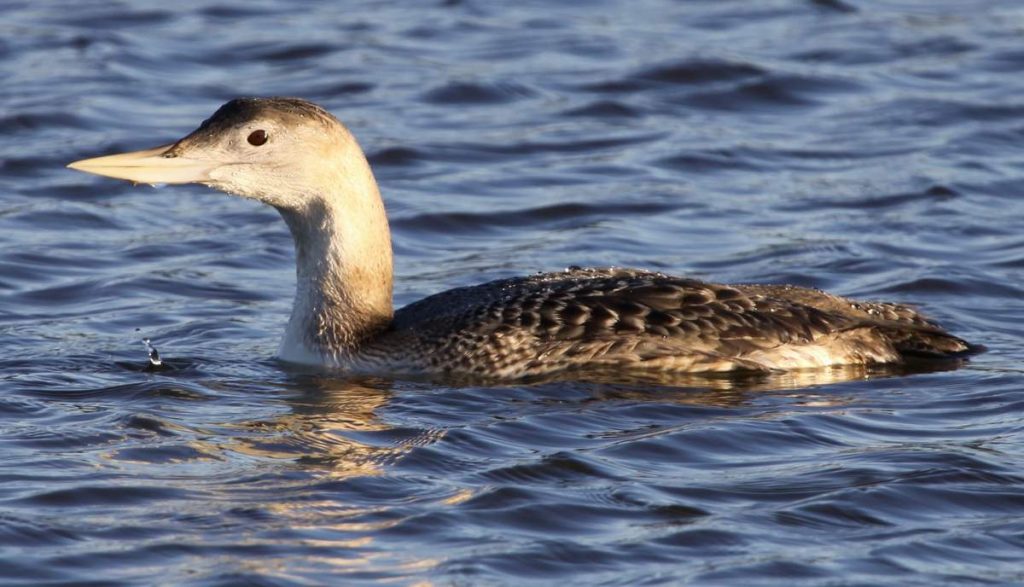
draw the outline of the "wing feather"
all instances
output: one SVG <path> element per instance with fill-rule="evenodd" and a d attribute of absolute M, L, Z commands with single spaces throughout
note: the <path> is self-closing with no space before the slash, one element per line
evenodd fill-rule
<path fill-rule="evenodd" d="M 470 371 L 536 374 L 578 365 L 644 365 L 681 371 L 789 368 L 805 360 L 827 365 L 829 360 L 871 362 L 892 360 L 900 349 L 920 354 L 965 351 L 966 343 L 946 333 L 909 307 L 892 304 L 857 302 L 804 287 L 765 285 L 721 285 L 658 273 L 623 269 L 575 269 L 497 281 L 431 296 L 397 312 L 391 333 L 442 355 L 437 364 L 451 364 Z M 827 345 L 833 345 L 835 357 L 829 358 Z"/>

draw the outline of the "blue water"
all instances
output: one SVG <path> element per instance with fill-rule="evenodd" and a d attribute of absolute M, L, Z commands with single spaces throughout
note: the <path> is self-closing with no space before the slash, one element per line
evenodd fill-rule
<path fill-rule="evenodd" d="M 0 582 L 17 585 L 334 585 L 368 583 L 408 585 L 775 585 L 1010 584 L 1024 582 L 1024 164 L 1024 6 L 1014 1 L 818 1 L 348 2 L 176 1 L 0 3 L 0 571 Z M 348 124 L 371 157 L 392 219 L 398 305 L 449 287 L 576 264 L 636 266 L 720 281 L 795 283 L 848 295 L 918 304 L 955 333 L 990 349 L 960 369 L 853 378 L 825 373 L 697 382 L 683 387 L 558 383 L 490 388 L 320 376 L 290 371 L 272 359 L 290 307 L 294 278 L 291 238 L 274 210 L 197 187 L 139 188 L 65 170 L 72 159 L 168 143 L 191 130 L 223 102 L 238 95 L 296 95 L 322 103 Z M 151 338 L 172 370 L 149 373 L 143 338 Z"/>

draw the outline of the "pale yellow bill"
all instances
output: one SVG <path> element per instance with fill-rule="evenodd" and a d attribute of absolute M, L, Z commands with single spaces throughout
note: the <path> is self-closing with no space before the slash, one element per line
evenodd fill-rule
<path fill-rule="evenodd" d="M 179 184 L 201 182 L 209 179 L 209 173 L 221 164 L 217 162 L 192 159 L 185 157 L 167 157 L 163 156 L 174 144 L 168 144 L 156 148 L 80 160 L 67 165 L 68 168 L 93 174 L 141 183 L 158 184 Z"/>

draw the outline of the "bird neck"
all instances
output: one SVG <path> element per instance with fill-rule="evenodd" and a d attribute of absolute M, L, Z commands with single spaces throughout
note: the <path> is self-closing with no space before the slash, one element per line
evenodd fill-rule
<path fill-rule="evenodd" d="M 279 355 L 284 360 L 298 363 L 343 365 L 363 344 L 386 328 L 392 320 L 392 251 L 386 214 L 375 182 L 367 165 L 363 182 L 349 176 L 342 186 L 343 192 L 308 198 L 300 209 L 279 209 L 291 232 L 295 243 L 297 272 L 296 298 Z"/>

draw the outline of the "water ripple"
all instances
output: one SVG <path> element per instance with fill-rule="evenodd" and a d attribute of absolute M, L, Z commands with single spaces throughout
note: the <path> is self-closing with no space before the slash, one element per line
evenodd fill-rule
<path fill-rule="evenodd" d="M 1022 212 L 1020 7 L 1010 1 L 857 4 L 838 0 L 748 3 L 597 0 L 596 4 L 443 2 L 419 6 L 363 0 L 344 5 L 184 0 L 171 8 L 149 0 L 118 5 L 57 0 L 42 8 L 25 2 L 8 5 L 0 28 L 1 130 L 0 237 L 0 581 L 12 584 L 524 584 L 1018 584 L 1024 532 L 1023 370 L 1024 216 Z M 294 292 L 293 245 L 274 211 L 195 186 L 155 190 L 75 175 L 63 166 L 76 158 L 158 145 L 185 134 L 225 100 L 240 95 L 299 95 L 322 103 L 345 120 L 369 155 L 389 210 L 397 261 L 396 299 L 402 304 L 446 288 L 570 265 L 632 265 L 715 280 L 790 282 L 862 297 L 913 303 L 988 351 L 966 363 L 624 383 L 543 382 L 495 387 L 323 376 L 291 370 L 272 359 Z M 142 338 L 152 339 L 169 369 L 151 370 Z"/>

